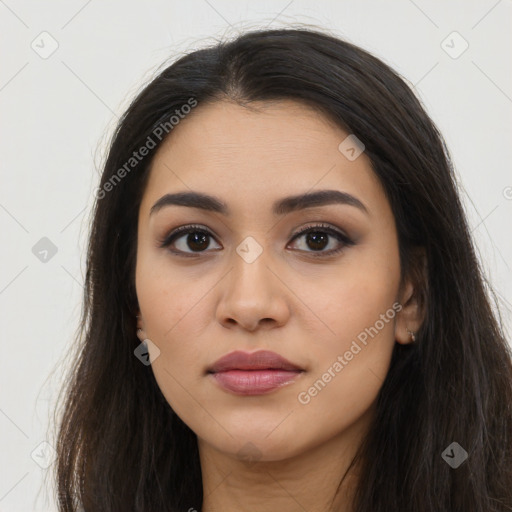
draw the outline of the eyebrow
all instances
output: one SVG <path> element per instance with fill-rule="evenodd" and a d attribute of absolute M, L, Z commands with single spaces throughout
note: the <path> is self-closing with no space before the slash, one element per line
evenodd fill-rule
<path fill-rule="evenodd" d="M 365 205 L 356 197 L 348 193 L 336 190 L 321 190 L 315 192 L 296 195 L 283 198 L 275 202 L 272 207 L 272 211 L 275 216 L 284 215 L 296 211 L 304 209 L 333 204 L 339 204 L 353 206 L 368 214 L 369 212 Z M 230 216 L 230 210 L 226 204 L 219 199 L 213 196 L 196 192 L 179 192 L 162 196 L 151 208 L 150 215 L 154 214 L 166 206 L 182 206 L 196 208 L 221 214 L 226 216 Z"/>

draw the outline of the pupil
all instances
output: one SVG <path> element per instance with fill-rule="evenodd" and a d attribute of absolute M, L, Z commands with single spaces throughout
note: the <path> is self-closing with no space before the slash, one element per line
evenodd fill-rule
<path fill-rule="evenodd" d="M 313 249 L 321 249 L 325 247 L 325 243 L 327 239 L 327 235 L 320 233 L 310 233 L 307 235 L 307 239 L 308 243 L 312 242 L 313 244 Z M 320 244 L 320 246 L 317 245 Z"/>
<path fill-rule="evenodd" d="M 205 249 L 209 246 L 207 239 L 208 235 L 203 233 L 192 233 L 190 234 L 189 234 L 187 242 L 189 243 L 189 247 L 192 249 Z M 198 244 L 197 245 L 196 247 L 190 246 L 194 244 Z M 203 246 L 200 245 L 203 244 Z"/>

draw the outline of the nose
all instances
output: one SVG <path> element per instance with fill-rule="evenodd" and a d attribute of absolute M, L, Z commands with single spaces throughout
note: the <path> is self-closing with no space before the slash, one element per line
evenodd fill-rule
<path fill-rule="evenodd" d="M 289 297 L 288 289 L 276 271 L 270 267 L 265 250 L 256 260 L 249 262 L 240 257 L 238 253 L 233 252 L 233 265 L 227 276 L 222 280 L 220 296 L 216 311 L 217 321 L 226 328 L 232 328 L 238 326 L 248 331 L 254 331 L 258 329 L 270 329 L 284 325 L 290 316 Z"/>

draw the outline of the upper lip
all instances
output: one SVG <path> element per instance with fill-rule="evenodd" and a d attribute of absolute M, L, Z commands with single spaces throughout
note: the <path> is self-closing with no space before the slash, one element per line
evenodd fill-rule
<path fill-rule="evenodd" d="M 209 373 L 216 373 L 231 370 L 249 370 L 278 369 L 292 371 L 304 370 L 278 354 L 271 351 L 263 350 L 251 353 L 240 351 L 235 351 L 227 354 L 219 359 L 207 369 Z"/>

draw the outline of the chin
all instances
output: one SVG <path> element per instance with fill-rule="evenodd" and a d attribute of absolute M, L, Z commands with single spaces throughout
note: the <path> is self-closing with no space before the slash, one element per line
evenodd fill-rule
<path fill-rule="evenodd" d="M 272 434 L 268 437 L 268 428 L 263 432 L 244 432 L 243 435 L 225 438 L 222 443 L 213 442 L 212 444 L 216 449 L 229 455 L 239 460 L 244 460 L 251 463 L 262 462 L 274 462 L 289 459 L 301 453 L 304 449 L 303 445 L 292 435 L 286 434 L 281 436 Z"/>

